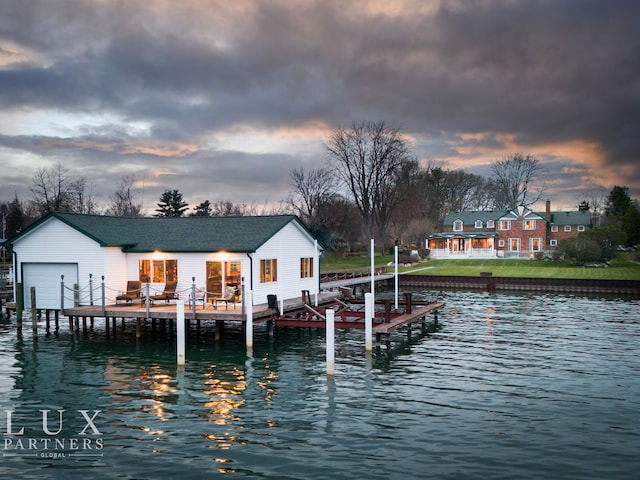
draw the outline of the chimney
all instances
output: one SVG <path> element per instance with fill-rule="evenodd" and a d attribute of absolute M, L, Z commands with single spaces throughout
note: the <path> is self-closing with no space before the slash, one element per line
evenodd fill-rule
<path fill-rule="evenodd" d="M 550 222 L 551 220 L 550 199 L 546 201 L 546 205 L 545 214 L 546 220 Z"/>

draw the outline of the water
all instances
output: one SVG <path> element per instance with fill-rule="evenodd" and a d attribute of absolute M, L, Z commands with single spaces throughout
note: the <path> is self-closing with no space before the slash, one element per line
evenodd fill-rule
<path fill-rule="evenodd" d="M 14 322 L 0 322 L 0 397 L 2 442 L 0 478 L 47 478 L 196 479 L 220 477 L 270 479 L 540 479 L 637 479 L 640 463 L 640 301 L 545 295 L 515 295 L 449 292 L 437 332 L 418 336 L 392 351 L 365 357 L 362 332 L 337 332 L 335 379 L 326 379 L 323 331 L 279 330 L 273 339 L 264 331 L 256 331 L 253 357 L 247 357 L 240 332 L 229 332 L 222 345 L 215 346 L 210 337 L 190 337 L 185 368 L 175 366 L 175 338 L 164 339 L 163 329 L 146 327 L 143 340 L 136 342 L 133 324 L 109 338 L 98 320 L 93 331 L 72 336 L 63 328 L 58 337 L 41 334 L 35 340 L 27 327 L 19 337 Z M 53 436 L 43 433 L 42 410 L 48 410 L 46 427 Z M 22 427 L 23 435 L 6 435 Z M 10 429 L 5 411 L 12 411 Z M 62 425 L 56 411 L 64 409 Z M 92 419 L 92 426 L 78 409 Z"/>

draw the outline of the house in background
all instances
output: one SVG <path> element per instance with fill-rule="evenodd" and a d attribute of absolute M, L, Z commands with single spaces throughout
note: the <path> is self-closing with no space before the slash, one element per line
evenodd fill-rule
<path fill-rule="evenodd" d="M 574 211 L 552 212 L 548 200 L 544 212 L 535 212 L 523 206 L 511 210 L 450 212 L 445 215 L 443 232 L 431 234 L 427 237 L 426 248 L 430 250 L 430 258 L 436 259 L 475 258 L 532 258 L 537 254 L 550 254 L 557 248 L 559 240 L 577 235 L 591 226 L 590 212 Z"/>
<path fill-rule="evenodd" d="M 15 288 L 22 286 L 25 307 L 30 308 L 30 287 L 36 287 L 36 304 L 38 308 L 60 309 L 62 301 L 61 275 L 67 288 L 78 284 L 79 305 L 88 305 L 90 297 L 96 305 L 101 304 L 103 297 L 101 285 L 103 276 L 105 304 L 115 303 L 115 297 L 124 291 L 129 280 L 138 280 L 149 286 L 150 294 L 160 293 L 167 282 L 177 281 L 176 291 L 181 299 L 188 300 L 193 285 L 212 294 L 220 294 L 232 286 L 239 296 L 243 288 L 253 291 L 253 304 L 267 303 L 267 295 L 275 295 L 278 300 L 300 297 L 302 289 L 313 295 L 319 291 L 319 244 L 300 220 L 293 215 L 238 217 L 133 218 L 92 215 L 50 213 L 9 241 L 14 251 Z M 64 305 L 72 304 L 74 300 L 72 292 L 65 292 Z"/>

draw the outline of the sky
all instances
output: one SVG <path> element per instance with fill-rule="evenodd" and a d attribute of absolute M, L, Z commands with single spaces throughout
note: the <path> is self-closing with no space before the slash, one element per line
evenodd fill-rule
<path fill-rule="evenodd" d="M 628 186 L 631 197 L 640 199 L 640 2 L 633 0 L 255 0 L 1 0 L 0 5 L 0 201 L 29 200 L 35 171 L 61 163 L 73 177 L 85 177 L 95 202 L 106 207 L 124 176 L 134 175 L 144 211 L 152 214 L 163 191 L 177 188 L 192 207 L 204 200 L 272 206 L 288 196 L 290 172 L 295 168 L 314 169 L 326 163 L 325 141 L 334 129 L 372 120 L 399 126 L 423 166 L 434 163 L 488 177 L 491 163 L 516 153 L 533 154 L 541 163 L 552 209 L 575 209 L 580 200 L 606 196 L 615 185 Z"/>

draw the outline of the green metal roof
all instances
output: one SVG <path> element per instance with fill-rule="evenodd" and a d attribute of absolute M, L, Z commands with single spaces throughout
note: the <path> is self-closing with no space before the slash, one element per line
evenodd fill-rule
<path fill-rule="evenodd" d="M 51 213 L 27 229 L 10 241 L 12 244 L 38 226 L 51 218 L 56 218 L 96 241 L 103 246 L 119 246 L 128 252 L 148 252 L 156 250 L 171 252 L 213 252 L 218 251 L 241 252 L 254 252 L 287 224 L 293 222 L 299 225 L 309 236 L 313 238 L 302 222 L 295 215 L 219 217 L 198 217 L 160 218 L 150 217 L 136 218 L 60 213 Z"/>

